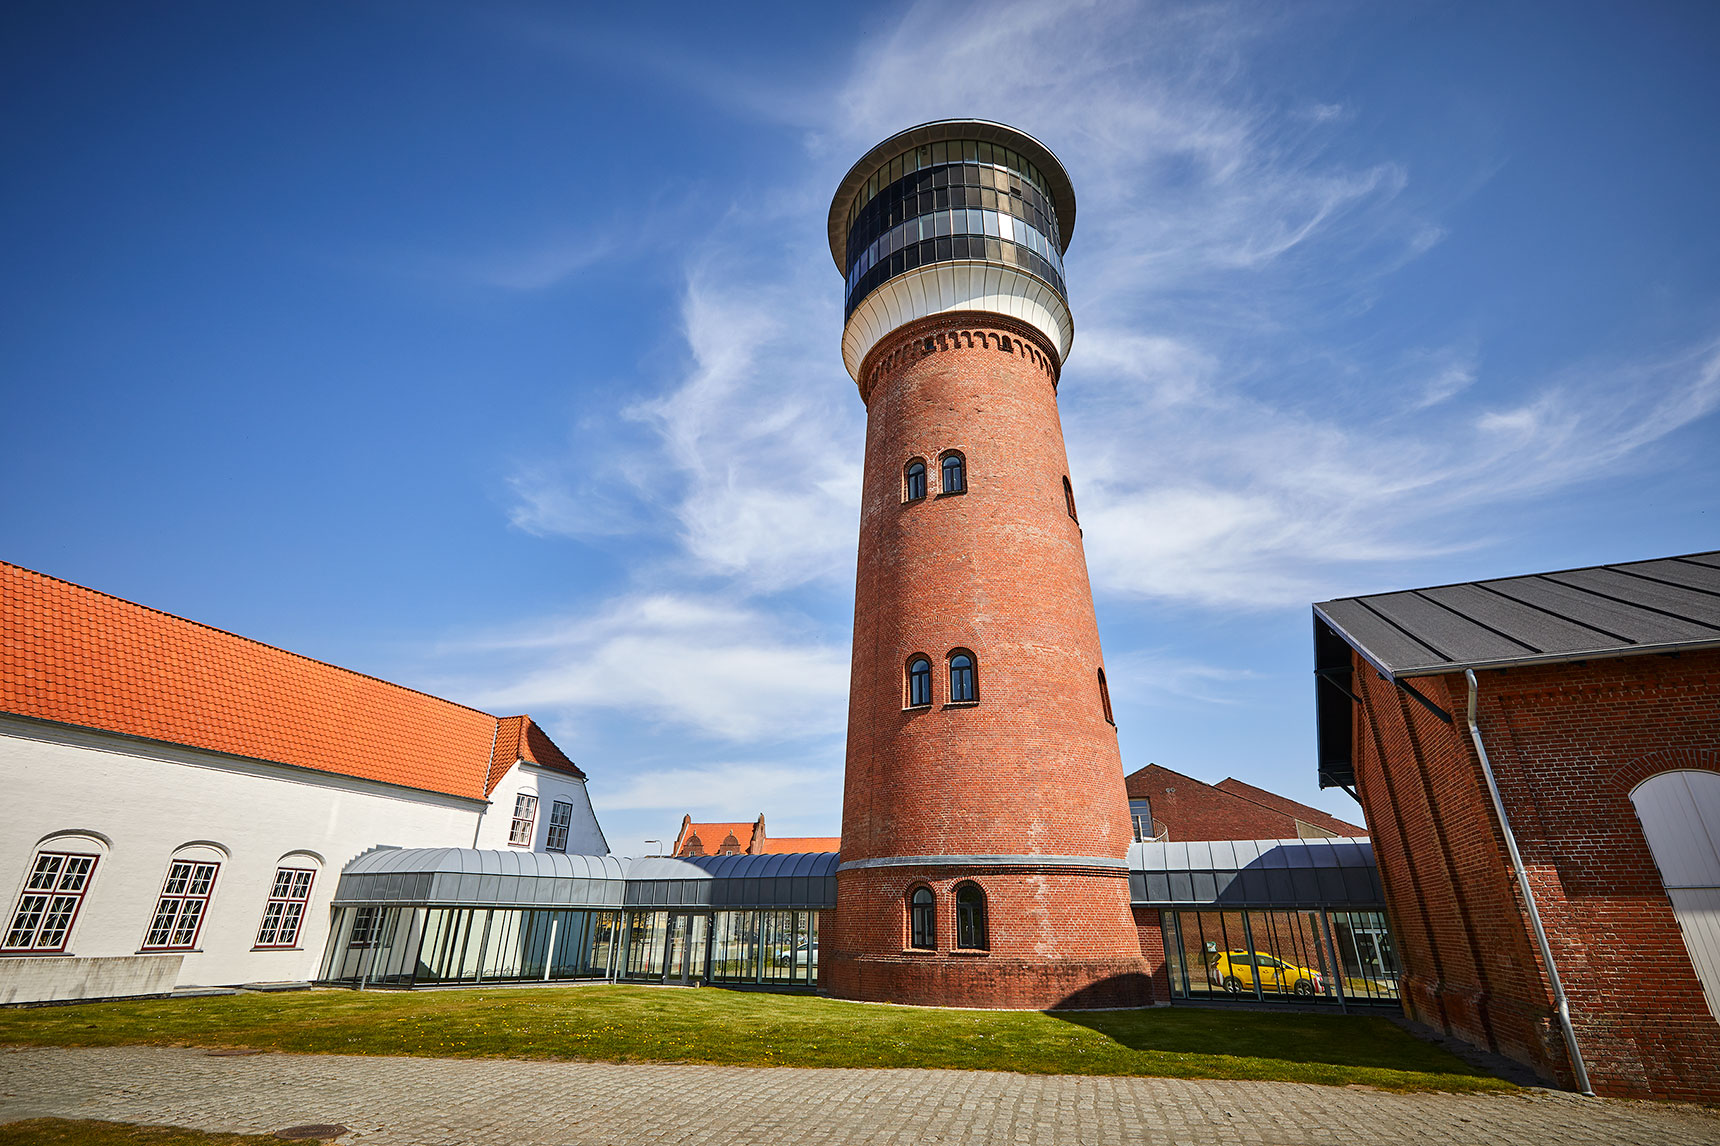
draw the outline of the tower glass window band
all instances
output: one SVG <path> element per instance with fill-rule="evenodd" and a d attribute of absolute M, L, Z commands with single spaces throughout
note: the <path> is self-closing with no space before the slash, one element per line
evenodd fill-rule
<path fill-rule="evenodd" d="M 909 899 L 910 931 L 910 946 L 916 949 L 936 950 L 934 897 L 930 889 L 922 886 L 911 892 Z"/>
<path fill-rule="evenodd" d="M 963 456 L 953 453 L 945 456 L 941 463 L 941 492 L 945 494 L 962 493 L 966 491 L 965 466 Z"/>
<path fill-rule="evenodd" d="M 927 494 L 927 467 L 923 461 L 915 460 L 908 465 L 905 472 L 906 482 L 905 500 L 911 501 L 925 498 Z"/>
<path fill-rule="evenodd" d="M 931 704 L 931 663 L 926 657 L 917 657 L 910 661 L 908 668 L 908 703 L 910 707 L 926 706 Z"/>
<path fill-rule="evenodd" d="M 959 886 L 956 892 L 956 909 L 957 947 L 972 950 L 984 950 L 989 948 L 986 913 L 986 898 L 982 889 L 976 884 L 969 882 Z"/>
<path fill-rule="evenodd" d="M 973 702 L 977 700 L 974 657 L 966 652 L 956 651 L 949 657 L 949 702 L 954 703 Z"/>

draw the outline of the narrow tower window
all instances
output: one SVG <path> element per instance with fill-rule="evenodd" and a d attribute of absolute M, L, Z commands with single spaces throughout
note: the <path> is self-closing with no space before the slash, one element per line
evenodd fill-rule
<path fill-rule="evenodd" d="M 986 898 L 982 889 L 975 883 L 967 882 L 959 886 L 956 892 L 956 905 L 957 947 L 972 950 L 985 950 L 989 948 L 986 911 Z"/>
<path fill-rule="evenodd" d="M 1070 479 L 1064 475 L 1062 482 L 1065 495 L 1067 512 L 1070 518 L 1078 523 L 1078 517 Z"/>
<path fill-rule="evenodd" d="M 941 493 L 946 494 L 966 493 L 965 461 L 961 454 L 952 452 L 943 456 L 941 463 Z"/>
<path fill-rule="evenodd" d="M 908 707 L 926 706 L 931 704 L 931 662 L 926 657 L 916 657 L 908 664 Z"/>
<path fill-rule="evenodd" d="M 922 499 L 927 496 L 927 467 L 923 461 L 916 459 L 905 468 L 905 500 L 910 501 Z"/>
<path fill-rule="evenodd" d="M 960 650 L 952 652 L 949 658 L 949 702 L 954 703 L 968 703 L 977 701 L 975 658 L 970 653 Z"/>
<path fill-rule="evenodd" d="M 1115 722 L 1105 674 L 1102 668 L 1097 671 L 1098 688 L 1104 719 L 1114 726 Z"/>
<path fill-rule="evenodd" d="M 936 950 L 936 944 L 933 894 L 929 888 L 922 886 L 915 889 L 909 896 L 910 932 L 910 947 L 923 950 Z"/>

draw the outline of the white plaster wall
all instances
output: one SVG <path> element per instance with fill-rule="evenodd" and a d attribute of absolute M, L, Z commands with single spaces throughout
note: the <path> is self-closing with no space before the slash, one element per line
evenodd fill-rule
<path fill-rule="evenodd" d="M 516 798 L 520 793 L 535 794 L 539 799 L 530 850 L 545 852 L 552 801 L 569 802 L 573 807 L 566 853 L 572 854 L 604 855 L 610 851 L 595 816 L 584 781 L 567 773 L 519 761 L 508 772 L 491 792 L 491 803 L 477 829 L 476 842 L 465 845 L 485 849 L 505 849 L 511 847 L 509 838 Z"/>
<path fill-rule="evenodd" d="M 203 843 L 225 853 L 196 951 L 185 953 L 178 980 L 180 986 L 307 980 L 316 975 L 327 937 L 330 903 L 342 866 L 375 845 L 471 847 L 484 802 L 409 789 L 0 716 L 0 771 L 7 797 L 0 807 L 0 899 L 9 924 L 39 840 L 59 831 L 79 831 L 109 840 L 69 939 L 67 954 L 81 958 L 135 956 L 143 942 L 172 854 L 184 844 Z M 304 925 L 294 950 L 252 950 L 278 861 L 295 850 L 321 859 Z M 0 981 L 5 979 L 9 957 L 0 957 Z"/>

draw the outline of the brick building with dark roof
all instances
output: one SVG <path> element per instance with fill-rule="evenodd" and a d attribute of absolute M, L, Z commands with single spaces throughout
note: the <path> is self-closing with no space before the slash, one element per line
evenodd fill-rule
<path fill-rule="evenodd" d="M 1403 997 L 1412 1018 L 1509 1056 L 1568 1086 L 1616 1095 L 1720 1099 L 1720 552 L 1332 600 L 1313 606 L 1321 785 L 1353 788 L 1365 805 L 1405 970 Z"/>

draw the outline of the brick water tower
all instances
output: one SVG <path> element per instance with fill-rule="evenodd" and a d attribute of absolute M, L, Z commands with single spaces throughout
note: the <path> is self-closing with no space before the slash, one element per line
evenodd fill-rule
<path fill-rule="evenodd" d="M 1132 828 L 1056 399 L 1059 373 L 1074 337 L 1061 266 L 1075 218 L 1074 190 L 1060 162 L 1043 144 L 1014 128 L 980 120 L 945 120 L 909 129 L 875 146 L 844 177 L 829 210 L 831 252 L 847 281 L 843 356 L 868 411 L 837 919 L 823 951 L 823 980 L 837 996 L 911 1003 L 993 1007 L 1116 1006 L 1148 1002 L 1147 970 L 1130 910 L 1125 856 Z"/>

